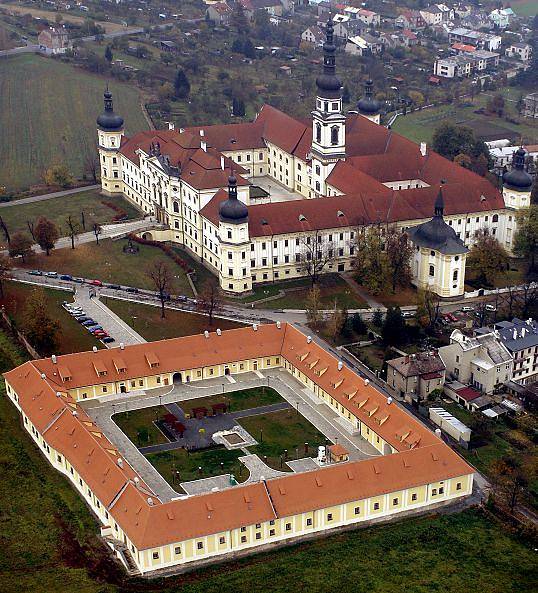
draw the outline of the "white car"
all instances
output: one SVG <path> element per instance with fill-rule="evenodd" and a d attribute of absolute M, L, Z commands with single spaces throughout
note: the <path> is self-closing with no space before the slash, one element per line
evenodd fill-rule
<path fill-rule="evenodd" d="M 463 306 L 461 309 L 462 312 L 470 312 L 474 311 L 474 307 L 470 306 Z"/>
<path fill-rule="evenodd" d="M 494 312 L 496 311 L 496 309 L 495 305 L 489 303 L 485 305 L 485 308 L 487 311 Z"/>

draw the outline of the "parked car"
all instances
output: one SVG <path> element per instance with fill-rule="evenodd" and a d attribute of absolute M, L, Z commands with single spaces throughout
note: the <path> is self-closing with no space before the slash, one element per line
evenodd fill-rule
<path fill-rule="evenodd" d="M 73 279 L 73 277 L 71 275 L 67 274 L 63 274 L 58 277 L 62 280 L 68 281 L 72 281 Z"/>
<path fill-rule="evenodd" d="M 89 326 L 89 331 L 92 333 L 98 332 L 103 330 L 102 326 L 98 325 L 90 327 Z"/>
<path fill-rule="evenodd" d="M 121 289 L 121 286 L 117 284 L 105 284 L 105 287 L 111 289 L 117 290 Z"/>
<path fill-rule="evenodd" d="M 131 293 L 138 293 L 138 289 L 134 287 L 126 287 L 125 290 L 126 292 Z"/>
<path fill-rule="evenodd" d="M 452 322 L 457 322 L 459 320 L 457 316 L 456 317 L 453 313 L 449 313 L 447 314 L 449 318 Z"/>
<path fill-rule="evenodd" d="M 39 270 L 31 270 L 27 272 L 30 275 L 38 276 L 42 276 L 43 274 L 43 272 Z"/>
<path fill-rule="evenodd" d="M 415 312 L 411 311 L 403 311 L 402 313 L 402 317 L 405 318 L 410 318 L 415 316 Z"/>
<path fill-rule="evenodd" d="M 102 338 L 102 340 L 101 341 L 106 344 L 115 342 L 115 339 L 109 336 Z"/>
<path fill-rule="evenodd" d="M 96 325 L 99 323 L 89 317 L 86 321 L 82 322 L 82 325 L 89 327 Z"/>
<path fill-rule="evenodd" d="M 94 286 L 102 287 L 103 285 L 103 283 L 99 280 L 90 280 L 89 283 L 90 284 Z"/>
<path fill-rule="evenodd" d="M 84 281 L 84 279 L 79 277 L 74 277 L 73 276 L 72 281 L 78 283 L 83 283 Z"/>
<path fill-rule="evenodd" d="M 79 317 L 77 317 L 77 321 L 82 324 L 86 322 L 92 320 L 87 316 L 83 315 Z"/>
<path fill-rule="evenodd" d="M 470 312 L 474 311 L 474 307 L 470 306 L 463 306 L 461 309 L 462 312 Z"/>
<path fill-rule="evenodd" d="M 494 312 L 497 310 L 495 306 L 495 305 L 488 303 L 485 306 L 485 308 L 487 311 Z"/>
<path fill-rule="evenodd" d="M 44 276 L 54 278 L 58 277 L 58 273 L 54 271 L 48 271 L 43 273 Z"/>

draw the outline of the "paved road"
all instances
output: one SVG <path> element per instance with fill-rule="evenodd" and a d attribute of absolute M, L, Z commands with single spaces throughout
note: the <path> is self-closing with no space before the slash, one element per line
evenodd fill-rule
<path fill-rule="evenodd" d="M 100 189 L 100 184 L 96 184 L 92 185 L 71 189 L 54 192 L 46 194 L 38 195 L 11 201 L 9 202 L 4 202 L 0 203 L 0 208 L 6 208 L 12 206 L 18 206 L 23 204 L 32 203 L 43 201 L 73 194 L 81 193 L 86 191 Z"/>

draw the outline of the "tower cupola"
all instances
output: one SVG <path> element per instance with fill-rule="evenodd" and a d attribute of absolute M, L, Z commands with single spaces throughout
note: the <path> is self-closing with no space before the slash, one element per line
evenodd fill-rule
<path fill-rule="evenodd" d="M 340 80 L 336 75 L 336 62 L 335 60 L 336 46 L 334 42 L 334 25 L 331 17 L 326 23 L 326 39 L 323 46 L 324 56 L 323 73 L 316 79 L 316 83 L 318 90 L 318 96 L 330 99 L 336 99 L 341 97 L 341 92 L 342 84 Z"/>
<path fill-rule="evenodd" d="M 513 154 L 512 169 L 503 175 L 503 182 L 505 186 L 516 191 L 521 192 L 529 191 L 532 186 L 533 182 L 531 175 L 525 170 L 525 161 L 526 153 L 522 146 Z"/>
<path fill-rule="evenodd" d="M 248 208 L 243 202 L 238 199 L 237 192 L 237 180 L 233 171 L 232 171 L 228 181 L 228 198 L 222 202 L 219 207 L 219 217 L 221 221 L 234 224 L 240 224 L 246 222 L 248 219 Z"/>
<path fill-rule="evenodd" d="M 107 88 L 104 93 L 104 111 L 97 117 L 97 125 L 101 130 L 110 132 L 122 130 L 124 123 L 123 118 L 114 112 L 112 94 Z"/>

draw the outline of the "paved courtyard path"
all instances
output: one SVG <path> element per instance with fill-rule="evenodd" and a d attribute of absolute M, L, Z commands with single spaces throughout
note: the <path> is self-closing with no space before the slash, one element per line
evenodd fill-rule
<path fill-rule="evenodd" d="M 0 208 L 4 208 L 12 206 L 16 206 L 24 204 L 39 202 L 73 194 L 82 193 L 82 192 L 100 189 L 101 185 L 99 184 L 92 185 L 77 188 L 58 191 L 19 199 L 0 203 Z"/>

